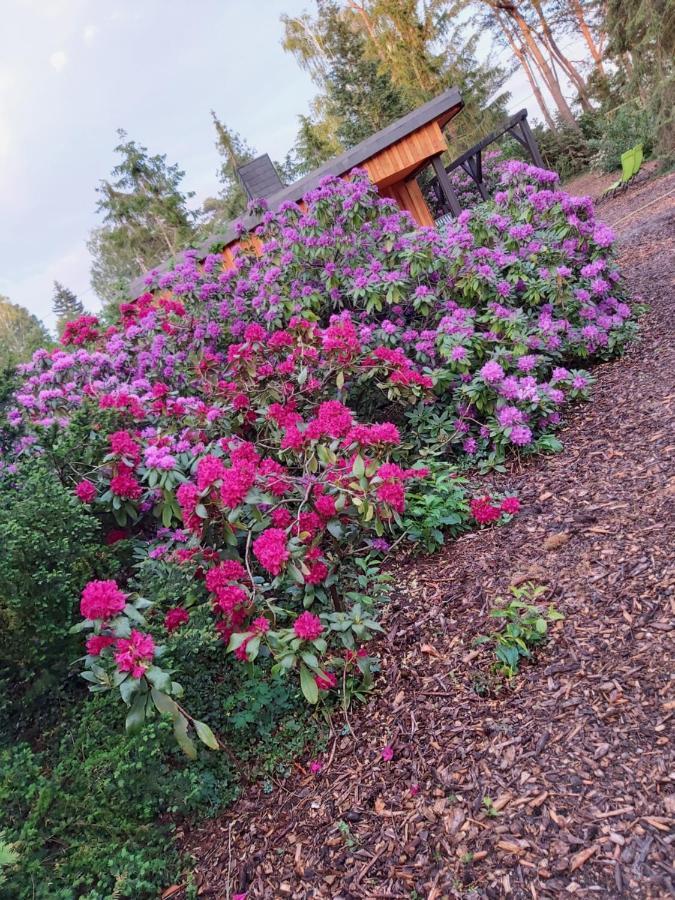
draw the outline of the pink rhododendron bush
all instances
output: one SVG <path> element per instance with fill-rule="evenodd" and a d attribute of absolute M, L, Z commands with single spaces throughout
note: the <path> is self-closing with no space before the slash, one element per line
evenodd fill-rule
<path fill-rule="evenodd" d="M 294 677 L 310 704 L 337 692 L 362 694 L 370 685 L 375 661 L 366 646 L 377 630 L 377 604 L 386 587 L 375 557 L 407 533 L 429 548 L 442 541 L 442 530 L 493 523 L 519 513 L 518 498 L 494 498 L 475 472 L 502 465 L 507 455 L 555 448 L 552 433 L 567 402 L 586 396 L 592 378 L 578 366 L 619 351 L 635 328 L 612 253 L 612 232 L 594 220 L 590 199 L 571 197 L 558 188 L 555 174 L 514 162 L 505 165 L 494 201 L 476 206 L 444 231 L 418 227 L 356 172 L 351 181 L 329 179 L 306 198 L 306 210 L 292 205 L 262 215 L 262 223 L 226 271 L 216 247 L 202 260 L 192 251 L 173 269 L 147 276 L 147 294 L 121 306 L 119 323 L 107 328 L 89 315 L 68 325 L 61 350 L 39 352 L 20 371 L 20 383 L 6 411 L 4 478 L 20 478 L 22 461 L 38 454 L 55 461 L 55 474 L 103 524 L 109 542 L 127 540 L 135 554 L 117 578 L 88 581 L 79 599 L 85 678 L 94 692 L 117 690 L 128 708 L 127 725 L 133 731 L 155 710 L 171 716 L 179 744 L 192 755 L 194 734 L 214 749 L 221 743 L 207 724 L 193 719 L 179 679 L 216 650 L 221 667 L 264 664 L 272 677 Z M 459 470 L 473 469 L 471 489 Z"/>

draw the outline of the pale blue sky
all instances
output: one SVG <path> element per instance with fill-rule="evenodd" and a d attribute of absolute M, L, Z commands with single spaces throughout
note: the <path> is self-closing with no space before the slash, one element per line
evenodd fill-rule
<path fill-rule="evenodd" d="M 313 3 L 308 0 L 1 0 L 0 65 L 0 293 L 23 305 L 52 325 L 51 301 L 54 278 L 71 287 L 91 310 L 99 304 L 89 284 L 88 234 L 97 223 L 95 186 L 115 164 L 116 128 L 123 127 L 134 140 L 180 164 L 187 174 L 185 184 L 200 200 L 217 190 L 216 174 L 219 162 L 209 110 L 213 109 L 259 151 L 281 159 L 294 141 L 299 113 L 307 112 L 314 90 L 309 78 L 281 48 L 280 13 L 296 14 Z M 529 89 L 518 76 L 507 85 L 513 91 L 513 109 L 518 108 Z M 531 114 L 537 113 L 529 98 Z"/>

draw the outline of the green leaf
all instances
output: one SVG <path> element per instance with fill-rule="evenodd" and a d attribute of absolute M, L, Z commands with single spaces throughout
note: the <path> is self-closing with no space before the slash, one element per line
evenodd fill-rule
<path fill-rule="evenodd" d="M 180 714 L 177 705 L 173 699 L 165 693 L 155 688 L 151 689 L 151 696 L 156 709 L 162 714 L 170 714 L 174 718 Z"/>
<path fill-rule="evenodd" d="M 352 474 L 356 477 L 361 478 L 365 473 L 365 464 L 363 459 L 359 454 L 355 458 L 352 470 Z"/>
<path fill-rule="evenodd" d="M 144 693 L 137 693 L 130 709 L 127 715 L 125 725 L 127 733 L 133 734 L 139 731 L 142 727 L 145 721 L 146 711 L 146 703 L 147 695 Z"/>
<path fill-rule="evenodd" d="M 319 693 L 318 688 L 315 681 L 314 676 L 310 670 L 303 664 L 300 665 L 300 681 L 303 694 L 309 703 L 314 704 L 318 703 Z"/>
<path fill-rule="evenodd" d="M 232 652 L 239 648 L 251 635 L 251 632 L 244 632 L 240 633 L 235 633 L 231 635 L 228 645 L 225 652 Z"/>
<path fill-rule="evenodd" d="M 137 623 L 142 625 L 146 625 L 146 621 L 142 615 L 135 607 L 130 604 L 127 604 L 124 609 L 124 613 L 131 619 Z"/>
<path fill-rule="evenodd" d="M 194 743 L 188 735 L 188 720 L 180 713 L 174 718 L 174 734 L 177 742 L 183 751 L 189 758 L 193 760 L 197 758 L 197 751 Z"/>
<path fill-rule="evenodd" d="M 215 750 L 219 750 L 219 744 L 214 734 L 208 725 L 203 722 L 195 720 L 193 723 L 198 737 L 208 748 Z"/>
<path fill-rule="evenodd" d="M 132 698 L 137 692 L 141 683 L 140 679 L 129 677 L 122 681 L 119 686 L 120 694 L 125 704 L 129 706 L 131 703 Z"/>
<path fill-rule="evenodd" d="M 160 691 L 168 693 L 171 689 L 171 679 L 169 674 L 158 666 L 151 666 L 145 674 L 152 685 Z"/>

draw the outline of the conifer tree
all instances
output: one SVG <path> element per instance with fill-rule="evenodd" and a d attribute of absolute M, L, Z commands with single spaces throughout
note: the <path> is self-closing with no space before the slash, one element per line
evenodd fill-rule
<path fill-rule="evenodd" d="M 125 131 L 119 130 L 120 143 L 114 150 L 122 157 L 109 180 L 102 180 L 97 190 L 99 194 L 97 209 L 103 216 L 103 225 L 92 233 L 88 246 L 93 259 L 91 273 L 92 286 L 102 300 L 112 306 L 118 301 L 134 278 L 189 246 L 195 234 L 195 215 L 187 205 L 193 193 L 185 193 L 181 187 L 185 173 L 176 165 L 167 165 L 166 154 L 150 156 L 146 148 L 128 139 Z"/>
<path fill-rule="evenodd" d="M 57 281 L 54 281 L 54 289 L 52 309 L 56 317 L 57 332 L 60 337 L 67 323 L 80 316 L 84 313 L 84 307 L 82 303 L 72 291 Z"/>
<path fill-rule="evenodd" d="M 222 159 L 218 174 L 221 189 L 217 196 L 206 200 L 203 207 L 206 218 L 205 229 L 209 231 L 235 219 L 246 211 L 248 199 L 236 173 L 237 168 L 255 158 L 256 152 L 242 136 L 232 130 L 219 119 L 212 109 L 211 114 L 216 132 L 216 147 Z"/>
<path fill-rule="evenodd" d="M 7 297 L 0 295 L 0 370 L 8 369 L 28 360 L 34 351 L 43 347 L 49 347 L 53 342 L 48 330 L 40 320 L 21 305 L 12 303 Z"/>

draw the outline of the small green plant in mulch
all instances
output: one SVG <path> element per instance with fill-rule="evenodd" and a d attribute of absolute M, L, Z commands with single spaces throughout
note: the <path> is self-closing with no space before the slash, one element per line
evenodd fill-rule
<path fill-rule="evenodd" d="M 546 608 L 536 604 L 536 600 L 546 592 L 546 588 L 529 582 L 519 587 L 510 587 L 511 598 L 508 603 L 493 608 L 489 614 L 492 618 L 503 620 L 502 628 L 476 639 L 475 644 L 492 644 L 497 661 L 495 667 L 498 672 L 510 679 L 518 674 L 520 664 L 523 659 L 532 660 L 535 650 L 548 640 L 549 624 L 565 618 L 552 604 Z M 502 598 L 498 598 L 498 603 L 503 604 Z"/>

